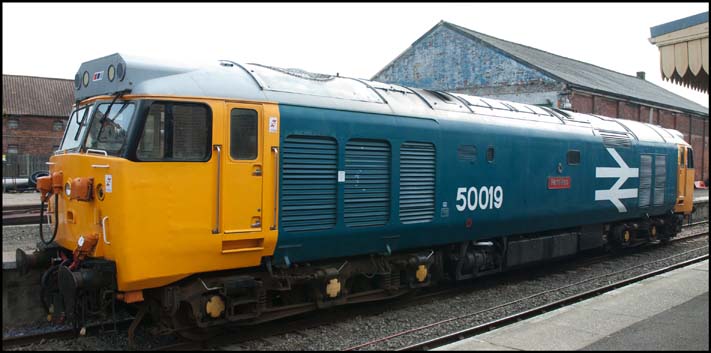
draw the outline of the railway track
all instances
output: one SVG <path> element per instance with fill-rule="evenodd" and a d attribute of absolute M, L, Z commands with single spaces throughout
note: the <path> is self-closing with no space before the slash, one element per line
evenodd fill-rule
<path fill-rule="evenodd" d="M 15 225 L 38 224 L 40 215 L 40 205 L 39 203 L 35 205 L 21 205 L 3 206 L 3 213 L 2 217 L 3 225 Z M 47 208 L 46 203 L 44 209 L 46 215 Z"/>
<path fill-rule="evenodd" d="M 23 335 L 4 337 L 2 342 L 3 350 L 34 344 L 54 339 L 70 339 L 78 337 L 79 333 L 74 328 L 66 327 L 61 329 L 44 332 L 34 333 Z M 113 322 L 105 323 L 97 323 L 86 326 L 85 330 L 82 335 L 91 335 L 109 332 L 118 332 L 128 328 L 133 319 L 118 320 L 115 324 Z"/>
<path fill-rule="evenodd" d="M 627 279 L 580 293 L 522 312 L 435 338 L 399 348 L 395 350 L 426 350 L 455 342 L 511 324 L 588 299 L 618 288 L 664 273 L 702 261 L 709 259 L 707 254 L 698 257 Z M 575 283 L 568 286 L 557 288 L 536 294 L 468 315 L 456 317 L 394 334 L 345 349 L 345 351 L 357 350 L 385 342 L 395 338 L 414 333 L 457 320 L 459 320 L 511 305 L 517 302 L 527 300 L 553 292 L 563 290 L 582 283 Z M 629 271 L 629 268 L 616 273 L 608 274 L 586 280 L 587 281 L 607 277 L 620 272 Z M 648 266 L 646 263 L 638 266 Z M 660 259 L 659 261 L 668 259 Z"/>
<path fill-rule="evenodd" d="M 304 332 L 311 328 L 338 322 L 338 319 L 324 318 L 315 321 L 307 319 L 284 325 L 273 331 L 269 329 L 259 331 L 256 337 L 253 332 L 247 335 L 231 335 L 226 339 L 219 339 L 206 346 L 204 342 L 189 342 L 179 343 L 157 350 L 191 349 L 212 348 L 217 349 L 225 345 L 233 346 L 255 339 L 264 339 L 264 337 L 276 336 L 288 333 L 307 336 Z M 406 303 L 399 302 L 386 308 L 373 309 L 369 307 L 364 309 L 358 307 L 356 315 L 369 316 L 401 306 L 411 306 L 419 302 L 433 299 L 438 297 L 455 295 L 461 292 L 466 292 L 470 286 L 449 286 L 443 289 L 438 289 L 421 294 Z M 534 316 L 538 313 L 563 306 L 568 302 L 572 303 L 585 299 L 581 293 L 578 300 L 575 296 L 539 307 L 538 311 L 532 310 L 516 315 L 512 315 L 510 319 L 514 322 L 524 319 L 522 315 Z M 410 330 L 345 349 L 352 350 L 366 348 L 371 345 L 407 334 L 416 332 L 433 326 L 460 319 L 463 317 L 457 317 L 451 319 Z M 656 271 L 637 277 L 585 292 L 590 297 L 601 294 L 605 292 L 655 275 Z M 582 264 L 577 262 L 570 267 L 588 266 L 593 263 L 598 263 L 613 257 L 629 255 L 634 251 L 639 249 L 632 249 L 626 254 L 608 254 L 584 260 Z M 518 300 L 523 301 L 546 294 L 571 288 L 582 283 L 575 283 L 570 285 L 538 293 Z M 672 239 L 672 242 L 688 241 L 709 235 L 707 231 Z M 589 282 L 597 278 L 607 277 L 630 270 L 629 268 L 624 270 L 606 274 L 584 281 Z M 495 320 L 486 329 L 502 326 L 505 321 Z M 429 346 L 416 347 L 418 346 L 406 347 L 410 350 L 418 350 L 432 347 L 432 343 L 425 343 Z M 506 303 L 483 311 L 490 311 L 494 309 L 508 306 L 512 303 Z M 685 266 L 683 263 L 674 266 L 670 266 L 668 270 Z M 685 227 L 708 223 L 706 222 L 696 222 Z M 649 266 L 648 262 L 636 267 Z M 391 348 L 379 347 L 375 349 L 389 349 Z M 654 262 L 660 262 L 667 259 L 661 259 Z M 352 317 L 346 313 L 342 316 Z M 290 326 L 289 330 L 283 326 Z M 697 262 L 704 259 L 696 259 Z M 680 254 L 674 257 L 684 255 Z"/>
<path fill-rule="evenodd" d="M 267 340 L 272 337 L 290 333 L 299 333 L 312 328 L 339 322 L 343 317 L 364 316 L 374 315 L 394 308 L 411 306 L 418 302 L 430 300 L 464 291 L 472 286 L 447 286 L 449 287 L 424 292 L 407 300 L 402 300 L 386 305 L 377 305 L 344 307 L 337 310 L 323 312 L 318 315 L 306 315 L 286 320 L 281 320 L 277 323 L 267 323 L 254 327 L 239 326 L 225 329 L 225 333 L 206 342 L 181 341 L 144 348 L 154 350 L 183 350 L 219 348 L 220 346 L 235 345 L 255 340 Z M 579 301 L 582 295 L 592 296 L 633 282 L 632 279 L 615 283 L 605 288 L 600 288 L 581 293 L 578 299 L 574 296 L 518 314 L 471 328 L 471 331 L 463 330 L 434 340 L 423 341 L 417 345 L 405 346 L 400 349 L 424 349 L 443 344 L 449 340 L 461 339 L 467 335 L 471 336 L 489 329 L 520 320 L 526 317 L 534 316 L 538 313 Z M 3 338 L 3 349 L 34 344 L 52 339 L 70 339 L 76 336 L 72 328 L 55 332 Z M 447 320 L 402 332 L 347 348 L 346 350 L 369 349 L 367 348 L 404 335 L 413 333 L 444 323 L 462 319 L 462 317 L 456 317 Z M 587 266 L 595 262 L 601 262 L 616 256 L 626 256 L 623 254 L 605 254 L 607 255 L 588 258 L 574 262 L 571 267 Z M 673 239 L 672 242 L 687 241 L 708 235 L 708 228 L 704 231 Z M 87 327 L 87 335 L 103 332 L 101 324 Z M 124 334 L 130 323 L 130 319 L 120 322 L 119 334 Z M 485 310 L 490 310 L 512 304 L 508 302 Z M 685 226 L 686 228 L 709 222 L 697 222 Z M 528 299 L 545 294 L 539 293 L 519 300 Z M 643 278 L 654 276 L 652 271 Z M 637 280 L 641 280 L 644 276 L 636 276 Z M 549 292 L 565 288 L 557 288 Z M 105 322 L 102 327 L 108 327 Z"/>

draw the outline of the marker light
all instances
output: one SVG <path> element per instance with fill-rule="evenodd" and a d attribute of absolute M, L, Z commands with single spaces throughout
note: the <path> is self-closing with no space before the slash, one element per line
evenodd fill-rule
<path fill-rule="evenodd" d="M 110 65 L 107 70 L 109 82 L 110 80 L 111 82 L 114 80 L 116 71 L 114 65 Z"/>
<path fill-rule="evenodd" d="M 71 194 L 71 185 L 68 181 L 65 185 L 65 194 L 68 198 Z"/>
<path fill-rule="evenodd" d="M 119 63 L 117 67 L 117 75 L 120 81 L 123 81 L 125 77 L 125 68 L 123 63 Z"/>

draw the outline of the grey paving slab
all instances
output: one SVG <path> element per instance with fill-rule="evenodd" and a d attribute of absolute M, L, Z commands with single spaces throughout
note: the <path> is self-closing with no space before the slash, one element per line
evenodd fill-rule
<path fill-rule="evenodd" d="M 506 351 L 519 350 L 514 348 L 497 345 L 484 341 L 475 338 L 465 343 L 461 342 L 457 342 L 446 346 L 448 348 L 437 348 L 431 350 L 440 350 L 463 351 L 476 351 L 480 350 L 493 351 Z"/>
<path fill-rule="evenodd" d="M 584 350 L 698 350 L 709 351 L 709 335 L 708 304 L 709 296 L 707 292 L 687 302 L 630 326 L 581 349 Z"/>
<path fill-rule="evenodd" d="M 494 350 L 573 350 L 588 349 L 597 350 L 618 349 L 622 350 L 661 349 L 708 349 L 708 260 L 669 273 L 642 281 L 585 301 L 449 345 L 442 346 L 437 350 Z M 654 336 L 673 335 L 663 344 L 657 342 L 665 339 Z M 672 327 L 684 333 L 677 333 L 663 327 Z M 681 344 L 683 340 L 689 341 L 687 345 Z M 627 342 L 625 335 L 632 335 Z M 683 327 L 692 325 L 693 329 Z M 599 341 L 601 346 L 595 346 Z"/>

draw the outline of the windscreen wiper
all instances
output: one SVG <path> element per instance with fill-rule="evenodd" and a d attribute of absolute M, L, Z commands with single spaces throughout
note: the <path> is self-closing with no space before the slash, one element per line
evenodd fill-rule
<path fill-rule="evenodd" d="M 111 109 L 117 99 L 125 93 L 127 92 L 125 91 L 121 91 L 117 93 L 107 109 L 107 112 L 104 114 L 99 122 L 101 124 L 98 132 L 96 136 L 97 140 L 98 140 L 104 127 L 104 121 L 108 119 L 112 122 L 116 119 L 123 110 L 128 104 L 124 104 L 124 105 L 116 116 L 116 118 L 112 119 L 106 118 L 111 115 L 110 114 Z"/>

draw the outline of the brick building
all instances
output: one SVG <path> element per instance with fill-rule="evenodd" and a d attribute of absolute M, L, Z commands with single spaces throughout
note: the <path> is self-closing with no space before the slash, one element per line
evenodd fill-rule
<path fill-rule="evenodd" d="M 74 98 L 73 88 L 73 80 L 13 75 L 3 75 L 2 132 L 2 155 L 13 154 L 48 155 L 58 148 L 61 141 Z"/>
<path fill-rule="evenodd" d="M 695 152 L 696 180 L 708 179 L 709 163 L 708 108 L 670 92 L 645 80 L 643 71 L 631 76 L 515 43 L 496 38 L 442 21 L 416 41 L 405 51 L 371 78 L 376 81 L 428 89 L 462 93 L 531 104 L 546 105 L 582 112 L 653 123 L 678 130 L 684 134 L 685 140 L 691 143 Z"/>

